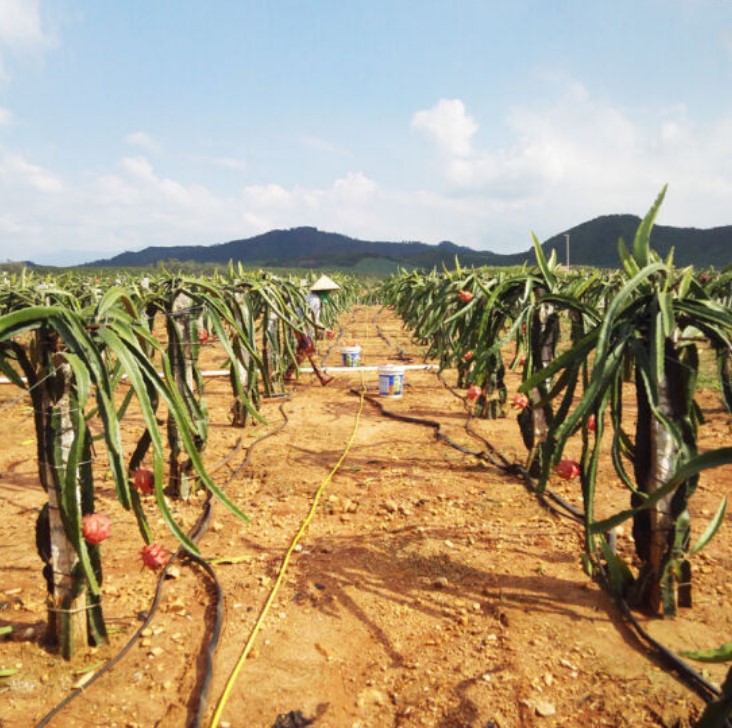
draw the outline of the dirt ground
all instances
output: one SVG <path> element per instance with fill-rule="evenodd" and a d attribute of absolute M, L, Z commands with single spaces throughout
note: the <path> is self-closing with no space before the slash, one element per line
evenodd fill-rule
<path fill-rule="evenodd" d="M 699 713 L 704 702 L 637 644 L 611 601 L 581 569 L 581 527 L 544 509 L 522 484 L 481 460 L 437 441 L 432 428 L 388 419 L 367 400 L 356 428 L 359 398 L 349 390 L 377 386 L 377 373 L 335 372 L 336 380 L 324 389 L 311 374 L 302 374 L 288 398 L 265 402 L 267 424 L 236 431 L 227 424 L 231 399 L 226 378 L 207 381 L 212 426 L 205 459 L 212 468 L 243 443 L 214 476 L 252 520 L 245 526 L 219 505 L 199 548 L 206 557 L 230 560 L 214 566 L 224 594 L 225 622 L 215 659 L 206 726 L 274 585 L 285 554 L 309 510 L 316 491 L 338 461 L 354 431 L 352 449 L 326 487 L 313 518 L 291 560 L 250 655 L 228 693 L 219 725 L 240 728 L 305 725 L 304 717 L 320 728 L 578 726 L 688 726 Z M 81 681 L 100 668 L 125 645 L 149 609 L 158 578 L 140 563 L 141 541 L 131 516 L 118 506 L 100 458 L 98 509 L 113 517 L 113 536 L 103 544 L 105 616 L 111 629 L 111 643 L 66 663 L 44 645 L 45 585 L 34 543 L 34 522 L 45 497 L 38 484 L 30 404 L 11 386 L 0 388 L 0 626 L 13 625 L 14 632 L 0 641 L 0 669 L 18 669 L 0 682 L 0 726 L 25 728 L 37 723 Z M 143 728 L 193 725 L 206 666 L 202 656 L 214 617 L 214 592 L 210 581 L 197 565 L 180 559 L 149 627 L 119 663 L 51 719 L 49 726 Z M 639 618 L 649 633 L 675 651 L 715 647 L 732 638 L 732 549 L 729 513 L 718 537 L 694 561 L 694 607 L 673 620 Z M 465 432 L 465 405 L 429 371 L 407 371 L 404 398 L 379 398 L 388 410 L 441 422 L 443 433 L 475 452 L 486 446 Z M 418 365 L 421 354 L 392 313 L 374 306 L 357 308 L 340 322 L 345 340 L 360 343 L 365 365 L 396 361 L 400 351 Z M 724 494 L 732 494 L 732 470 L 721 469 L 704 476 L 691 508 L 695 539 L 710 519 Z M 699 433 L 701 450 L 729 443 L 732 425 L 714 390 L 699 397 L 708 420 Z M 473 422 L 475 429 L 512 461 L 525 456 L 514 414 L 503 420 Z M 602 464 L 598 498 L 600 517 L 628 505 L 627 493 L 607 461 Z M 174 506 L 183 525 L 190 526 L 200 512 L 200 501 Z M 551 485 L 570 502 L 581 504 L 578 484 L 558 481 Z M 148 502 L 158 539 L 173 549 L 174 542 Z M 696 666 L 710 681 L 720 684 L 727 668 Z M 206 351 L 206 366 L 220 367 L 222 357 L 213 345 Z M 628 527 L 618 538 L 621 552 L 631 554 Z M 249 446 L 284 422 L 285 426 L 253 448 L 244 462 Z M 142 421 L 132 416 L 125 426 L 139 433 Z M 567 455 L 579 456 L 579 444 L 572 442 Z M 519 375 L 508 376 L 512 396 Z M 339 364 L 335 349 L 327 363 Z"/>

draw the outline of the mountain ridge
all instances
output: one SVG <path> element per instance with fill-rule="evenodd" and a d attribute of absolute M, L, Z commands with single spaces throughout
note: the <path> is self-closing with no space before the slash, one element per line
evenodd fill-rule
<path fill-rule="evenodd" d="M 283 230 L 273 230 L 253 237 L 209 245 L 151 246 L 136 252 L 124 252 L 110 258 L 87 263 L 83 267 L 143 267 L 171 261 L 227 264 L 231 261 L 263 267 L 288 267 L 356 269 L 377 261 L 388 267 L 429 268 L 442 265 L 452 268 L 456 255 L 462 265 L 509 266 L 535 262 L 533 248 L 520 253 L 504 254 L 478 250 L 446 240 L 435 245 L 414 241 L 393 242 L 361 240 L 307 226 Z M 554 235 L 542 243 L 546 256 L 556 251 L 558 262 L 566 263 L 566 236 L 569 235 L 570 264 L 609 268 L 619 267 L 617 241 L 621 237 L 630 244 L 640 221 L 639 216 L 624 214 L 600 216 Z M 722 267 L 732 263 L 732 225 L 705 229 L 655 225 L 651 235 L 651 246 L 665 258 L 674 247 L 674 260 L 679 266 Z"/>

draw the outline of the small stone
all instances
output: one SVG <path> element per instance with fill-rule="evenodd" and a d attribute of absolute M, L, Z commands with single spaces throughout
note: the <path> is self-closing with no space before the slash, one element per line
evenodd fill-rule
<path fill-rule="evenodd" d="M 491 679 L 491 675 L 487 673 L 486 673 L 482 675 L 481 678 L 484 682 L 490 683 L 492 678 Z"/>
<path fill-rule="evenodd" d="M 384 509 L 388 512 L 390 513 L 394 513 L 398 510 L 398 506 L 396 502 L 389 500 L 391 501 L 385 501 L 383 505 Z"/>
<path fill-rule="evenodd" d="M 375 688 L 368 688 L 360 693 L 356 701 L 358 708 L 362 710 L 370 706 L 384 706 L 387 702 L 387 696 L 381 691 Z"/>
<path fill-rule="evenodd" d="M 444 542 L 445 546 L 450 549 L 456 548 L 455 547 L 455 545 L 451 540 L 447 539 Z"/>
<path fill-rule="evenodd" d="M 556 714 L 556 710 L 555 705 L 547 701 L 539 700 L 534 700 L 534 706 L 535 712 L 542 717 L 547 717 L 552 716 Z"/>
<path fill-rule="evenodd" d="M 446 577 L 442 576 L 434 580 L 433 586 L 440 589 L 449 587 L 449 582 Z"/>

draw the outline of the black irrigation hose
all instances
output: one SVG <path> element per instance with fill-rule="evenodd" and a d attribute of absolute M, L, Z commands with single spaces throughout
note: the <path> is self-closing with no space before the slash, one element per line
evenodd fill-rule
<path fill-rule="evenodd" d="M 383 331 L 376 321 L 375 322 L 376 317 L 375 315 L 373 323 L 376 329 L 378 336 L 385 342 L 387 346 L 391 347 L 392 346 L 391 342 L 388 338 L 383 332 Z M 381 312 L 377 312 L 377 315 Z"/>
<path fill-rule="evenodd" d="M 677 672 L 697 694 L 708 702 L 721 695 L 720 691 L 697 671 L 669 649 L 651 637 L 634 616 L 627 602 L 619 595 L 613 591 L 602 563 L 598 558 L 597 562 L 601 577 L 600 584 L 617 605 L 638 640 L 648 650 L 654 649 L 658 658 Z M 549 499 L 564 509 L 577 521 L 584 523 L 585 513 L 571 504 L 550 489 L 540 491 L 536 482 L 524 468 L 517 464 L 509 464 L 506 458 L 498 453 L 507 466 L 502 468 L 506 473 L 520 476 L 531 493 L 537 496 L 542 504 L 558 515 L 563 516 L 568 515 L 559 511 L 546 501 Z M 466 430 L 490 446 L 493 451 L 498 452 L 481 436 L 468 428 L 473 415 L 469 412 Z M 438 373 L 439 380 L 456 396 L 462 398 Z M 726 725 L 732 726 L 732 721 L 728 721 Z"/>
<path fill-rule="evenodd" d="M 700 697 L 709 702 L 720 695 L 720 691 L 700 674 L 670 650 L 654 639 L 646 632 L 633 615 L 627 603 L 611 589 L 609 582 L 600 563 L 602 576 L 601 585 L 618 606 L 622 614 L 628 621 L 637 639 L 649 652 L 653 649 L 660 660 L 675 670 Z M 509 465 L 508 467 L 496 466 L 503 472 L 521 477 L 529 491 L 538 496 L 541 503 L 558 515 L 567 517 L 567 513 L 560 512 L 545 499 L 550 499 L 566 510 L 574 520 L 583 521 L 584 513 L 550 490 L 539 492 L 535 482 L 521 465 Z M 457 443 L 447 436 L 441 433 L 441 422 L 400 414 L 387 410 L 380 401 L 371 395 L 366 394 L 364 398 L 377 407 L 382 415 L 406 423 L 432 427 L 435 431 L 436 438 L 463 453 L 483 459 L 488 453 L 473 451 Z M 360 395 L 359 390 L 351 389 L 350 394 Z M 732 723 L 728 721 L 727 725 L 732 727 Z"/>
<path fill-rule="evenodd" d="M 517 466 L 512 463 L 485 438 L 471 428 L 470 424 L 473 418 L 472 412 L 466 403 L 464 396 L 457 392 L 445 379 L 440 371 L 436 371 L 436 375 L 438 379 L 447 390 L 454 396 L 462 402 L 467 414 L 467 420 L 464 428 L 468 435 L 482 442 L 486 448 L 486 458 L 496 467 L 507 472 L 513 472 Z M 497 463 L 496 458 L 501 461 Z"/>
<path fill-rule="evenodd" d="M 379 325 L 376 320 L 386 307 L 387 306 L 382 306 L 376 313 L 372 319 L 372 323 L 375 327 L 378 335 L 386 344 L 391 348 L 392 344 Z M 412 359 L 401 347 L 397 345 L 397 359 L 401 361 L 411 361 Z"/>
<path fill-rule="evenodd" d="M 177 559 L 186 552 L 180 546 L 173 554 L 160 574 L 153 599 L 145 619 L 130 638 L 127 644 L 81 687 L 76 689 L 60 702 L 36 724 L 36 728 L 43 728 L 57 715 L 77 697 L 116 665 L 129 651 L 152 621 L 161 601 L 164 584 L 169 570 Z M 198 728 L 205 710 L 213 671 L 213 659 L 219 640 L 225 614 L 222 588 L 214 570 L 204 559 L 188 552 L 188 558 L 198 564 L 210 576 L 216 591 L 216 614 L 211 636 L 204 651 L 205 659 L 205 668 L 200 690 L 199 705 L 190 728 Z M 281 403 L 279 409 L 284 421 L 271 431 L 253 442 L 249 447 L 243 461 L 231 475 L 223 487 L 225 488 L 236 478 L 246 465 L 255 446 L 282 430 L 288 424 L 289 420 Z M 189 537 L 195 542 L 204 535 L 208 527 L 213 508 L 213 503 L 210 496 L 204 506 L 204 510 L 189 533 Z M 241 439 L 230 453 L 210 471 L 214 472 L 231 460 L 241 447 Z M 343 335 L 342 327 L 338 336 L 323 357 L 323 365 L 333 349 Z"/>
<path fill-rule="evenodd" d="M 653 638 L 639 623 L 625 599 L 613 590 L 602 562 L 598 557 L 596 564 L 598 568 L 600 585 L 617 606 L 637 640 L 649 652 L 654 652 L 657 659 L 678 674 L 696 694 L 708 703 L 721 696 L 721 691 L 708 681 L 696 670 L 668 648 Z M 556 510 L 544 497 L 550 498 L 567 510 L 576 521 L 584 522 L 584 513 L 547 488 L 542 494 L 538 489 L 537 484 L 523 467 L 516 465 L 515 473 L 521 475 L 528 490 L 539 497 L 541 503 L 557 515 L 566 515 Z M 732 719 L 728 719 L 724 725 L 732 728 Z"/>
<path fill-rule="evenodd" d="M 196 563 L 207 572 L 214 585 L 216 593 L 216 605 L 214 623 L 209 640 L 204 650 L 204 672 L 200 687 L 198 705 L 195 716 L 190 728 L 199 728 L 207 706 L 209 692 L 214 670 L 213 663 L 215 654 L 219 641 L 225 616 L 225 610 L 223 590 L 212 566 L 202 558 L 196 555 L 188 554 L 189 558 Z"/>
<path fill-rule="evenodd" d="M 479 458 L 485 458 L 485 453 L 475 451 L 471 450 L 456 442 L 446 435 L 441 432 L 442 425 L 439 421 L 433 420 L 425 419 L 397 413 L 387 410 L 378 398 L 367 393 L 363 395 L 367 401 L 379 409 L 381 414 L 386 417 L 407 423 L 432 427 L 435 431 L 435 438 L 464 453 Z M 348 392 L 359 397 L 362 393 L 361 390 L 351 388 Z"/>
<path fill-rule="evenodd" d="M 677 671 L 684 680 L 693 688 L 695 692 L 708 703 L 721 696 L 721 691 L 708 681 L 698 672 L 669 649 L 649 635 L 643 628 L 632 613 L 626 601 L 612 591 L 608 577 L 602 563 L 598 562 L 601 579 L 601 585 L 615 602 L 626 619 L 639 642 L 646 643 L 645 648 L 650 651 L 652 647 L 661 660 Z M 724 726 L 732 726 L 732 718 L 726 720 Z"/>
<path fill-rule="evenodd" d="M 460 445 L 441 433 L 441 424 L 435 420 L 423 419 L 387 411 L 382 404 L 370 395 L 365 395 L 367 400 L 378 407 L 384 416 L 409 423 L 432 427 L 435 431 L 437 439 L 464 453 L 480 458 L 487 458 L 503 472 L 521 477 L 529 491 L 538 496 L 541 503 L 558 515 L 567 516 L 547 502 L 548 498 L 566 510 L 573 519 L 583 522 L 585 517 L 583 512 L 549 489 L 540 492 L 536 483 L 522 465 L 510 463 L 501 453 L 484 438 L 476 433 L 469 426 L 472 415 L 469 411 L 465 430 L 471 435 L 482 441 L 488 447 L 486 452 L 474 452 Z M 600 585 L 617 605 L 639 643 L 649 652 L 654 651 L 657 658 L 664 664 L 675 670 L 693 691 L 708 703 L 721 696 L 721 691 L 673 652 L 648 634 L 635 617 L 626 601 L 619 595 L 613 591 L 602 563 L 598 559 L 599 571 L 601 575 Z M 458 398 L 462 399 L 438 372 L 438 378 L 448 390 Z M 495 454 L 504 464 L 497 464 L 490 454 Z M 732 718 L 726 720 L 724 725 L 728 728 L 732 728 Z M 350 389 L 351 394 L 361 394 L 355 390 Z"/>
<path fill-rule="evenodd" d="M 629 625 L 636 638 L 649 652 L 654 650 L 658 659 L 677 672 L 686 683 L 705 701 L 710 702 L 721 695 L 721 691 L 708 681 L 696 670 L 669 649 L 652 637 L 639 623 L 626 601 L 612 589 L 608 576 L 600 558 L 596 561 L 600 577 L 600 585 L 617 606 Z M 539 492 L 537 484 L 523 467 L 517 466 L 515 472 L 523 477 L 526 486 L 529 491 L 538 496 L 545 496 L 550 498 L 570 512 L 576 521 L 584 522 L 584 512 L 570 504 L 552 491 L 547 489 L 543 494 Z M 566 515 L 559 512 L 542 498 L 541 502 L 551 510 L 559 515 Z M 732 721 L 727 721 L 725 725 L 732 726 Z"/>
<path fill-rule="evenodd" d="M 194 720 L 191 724 L 191 728 L 198 728 L 201 724 L 208 702 L 208 694 L 213 676 L 213 662 L 223 624 L 225 614 L 223 592 L 212 566 L 199 556 L 187 555 L 209 573 L 215 585 L 217 596 L 216 616 L 212 635 L 205 649 L 205 668 L 200 690 L 199 705 Z M 248 448 L 243 460 L 224 485 L 224 489 L 236 478 L 247 465 L 253 449 L 262 442 L 278 433 L 288 425 L 289 419 L 284 410 L 284 402 L 278 408 L 283 418 L 282 422 L 275 428 L 254 441 Z M 215 503 L 209 495 L 205 505 L 205 512 L 204 517 L 200 519 L 200 525 L 195 537 L 197 539 L 203 536 L 208 527 Z M 232 459 L 230 454 L 225 461 Z"/>
<path fill-rule="evenodd" d="M 101 677 L 112 669 L 129 651 L 136 643 L 145 629 L 151 624 L 160 603 L 167 574 L 176 560 L 187 552 L 180 546 L 173 554 L 159 576 L 154 596 L 144 620 L 128 641 L 126 645 L 81 687 L 77 688 L 59 703 L 36 724 L 36 728 L 43 728 L 68 705 Z M 223 592 L 214 570 L 205 560 L 188 552 L 187 557 L 203 568 L 212 580 L 216 591 L 216 611 L 212 635 L 205 648 L 205 670 L 200 691 L 199 704 L 191 727 L 196 728 L 200 725 L 207 703 L 208 693 L 213 672 L 213 658 L 219 640 L 225 614 L 224 607 Z M 259 443 L 277 433 L 286 426 L 289 421 L 282 403 L 279 408 L 284 420 L 280 425 L 256 440 L 249 446 L 242 462 L 223 485 L 225 489 L 239 474 L 247 464 L 253 450 Z M 210 496 L 204 505 L 204 509 L 189 533 L 190 538 L 195 542 L 205 534 L 213 511 L 213 502 Z M 241 439 L 230 453 L 213 468 L 213 473 L 228 462 L 240 449 Z"/>
<path fill-rule="evenodd" d="M 77 688 L 59 703 L 36 724 L 36 728 L 43 728 L 70 703 L 85 691 L 101 677 L 112 669 L 129 651 L 135 644 L 140 637 L 142 632 L 147 628 L 152 621 L 161 599 L 165 580 L 169 569 L 180 554 L 183 549 L 179 548 L 171 557 L 160 574 L 153 599 L 145 619 L 130 638 L 125 646 L 98 671 L 81 687 Z"/>

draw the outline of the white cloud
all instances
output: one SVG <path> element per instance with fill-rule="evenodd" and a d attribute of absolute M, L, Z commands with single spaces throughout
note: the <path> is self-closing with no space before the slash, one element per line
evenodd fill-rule
<path fill-rule="evenodd" d="M 315 214 L 310 223 L 370 239 L 418 239 L 433 243 L 444 239 L 501 252 L 528 249 L 532 228 L 543 239 L 598 215 L 616 213 L 644 214 L 664 183 L 671 186 L 659 219 L 665 224 L 703 227 L 730 224 L 729 201 L 732 196 L 732 117 L 722 117 L 709 124 L 698 121 L 684 105 L 655 109 L 624 109 L 595 96 L 581 84 L 571 80 L 554 103 L 540 107 L 515 107 L 504 119 L 510 142 L 476 149 L 473 138 L 478 125 L 461 101 L 441 102 L 428 111 L 416 113 L 414 127 L 427 131 L 433 140 L 444 177 L 404 190 L 386 190 L 354 171 L 334 184 L 332 190 L 311 190 L 299 193 Z M 287 206 L 297 211 L 297 203 L 287 196 Z M 340 204 L 333 205 L 336 194 Z"/>
<path fill-rule="evenodd" d="M 0 148 L 0 256 L 40 260 L 55 246 L 116 253 L 149 245 L 208 244 L 254 235 L 271 229 L 310 225 L 364 239 L 449 241 L 501 252 L 529 249 L 532 228 L 543 239 L 597 215 L 628 212 L 643 215 L 664 183 L 671 185 L 659 221 L 664 224 L 703 227 L 730 224 L 729 201 L 732 197 L 732 117 L 721 117 L 707 124 L 682 104 L 661 108 L 623 108 L 597 97 L 580 84 L 570 81 L 552 102 L 541 106 L 514 107 L 502 120 L 505 128 L 499 144 L 483 133 L 480 146 L 475 135 L 479 122 L 489 129 L 495 120 L 473 118 L 462 101 L 443 102 L 414 115 L 413 128 L 426 133 L 434 145 L 434 162 L 440 174 L 426 180 L 423 175 L 399 189 L 389 189 L 380 184 L 375 160 L 369 158 L 369 174 L 355 166 L 323 185 L 312 185 L 304 178 L 290 185 L 276 179 L 221 192 L 189 180 L 202 163 L 215 163 L 213 158 L 183 155 L 180 159 L 193 166 L 178 172 L 142 152 L 122 158 L 112 169 L 73 180 L 18 152 Z"/>
<path fill-rule="evenodd" d="M 262 210 L 275 210 L 301 213 L 306 212 L 331 212 L 344 205 L 349 205 L 348 210 L 365 205 L 374 200 L 378 193 L 378 185 L 360 172 L 350 172 L 335 181 L 330 188 L 315 188 L 295 187 L 289 190 L 277 184 L 250 186 L 244 189 L 244 198 L 249 205 Z"/>
<path fill-rule="evenodd" d="M 26 160 L 23 156 L 11 153 L 0 153 L 0 186 L 11 188 L 28 188 L 41 193 L 57 193 L 63 191 L 63 185 L 57 177 L 47 170 Z"/>
<path fill-rule="evenodd" d="M 276 184 L 269 184 L 265 185 L 251 186 L 245 188 L 244 193 L 244 198 L 248 203 L 257 207 L 287 208 L 291 206 L 293 198 L 293 194 L 289 192 L 283 187 Z"/>
<path fill-rule="evenodd" d="M 246 187 L 241 200 L 249 222 L 256 220 L 259 227 L 255 232 L 263 232 L 269 229 L 310 225 L 351 235 L 360 234 L 366 236 L 371 234 L 371 223 L 382 202 L 378 185 L 360 172 L 349 172 L 327 188 L 320 188 L 296 186 L 290 189 L 274 184 Z"/>
<path fill-rule="evenodd" d="M 9 216 L 0 216 L 0 232 L 7 234 L 12 234 L 14 235 L 23 232 L 23 227 L 14 220 Z"/>
<path fill-rule="evenodd" d="M 7 46 L 23 47 L 42 46 L 48 43 L 48 39 L 41 29 L 39 6 L 38 0 L 1 0 L 0 5 L 0 43 Z"/>
<path fill-rule="evenodd" d="M 97 191 L 94 201 L 116 211 L 131 206 L 139 207 L 141 216 L 150 215 L 153 220 L 157 215 L 167 219 L 170 215 L 179 217 L 176 228 L 184 227 L 187 219 L 195 218 L 203 212 L 212 212 L 217 206 L 216 199 L 201 185 L 184 185 L 170 178 L 158 175 L 147 158 L 140 156 L 124 158 L 119 165 L 120 173 L 104 175 L 97 181 Z"/>
<path fill-rule="evenodd" d="M 149 134 L 143 131 L 138 131 L 129 134 L 125 137 L 125 141 L 130 145 L 154 154 L 159 154 L 160 150 L 160 146 L 156 140 Z"/>
<path fill-rule="evenodd" d="M 440 163 L 448 197 L 477 196 L 484 207 L 514 217 L 517 211 L 523 215 L 526 227 L 541 226 L 544 237 L 600 214 L 623 212 L 643 213 L 665 181 L 671 188 L 661 216 L 669 224 L 687 224 L 694 219 L 699 227 L 730 224 L 727 201 L 732 191 L 732 119 L 721 118 L 708 125 L 694 120 L 684 106 L 661 109 L 623 109 L 594 96 L 579 83 L 566 83 L 565 93 L 548 107 L 516 107 L 503 119 L 512 142 L 478 150 L 467 143 L 476 126 L 462 102 L 452 101 L 450 114 L 441 113 L 445 102 L 415 115 L 413 125 L 430 131 Z M 460 125 L 460 119 L 471 119 L 471 125 Z M 454 129 L 468 129 L 461 134 Z"/>
<path fill-rule="evenodd" d="M 360 205 L 367 204 L 373 200 L 378 191 L 378 185 L 373 181 L 369 179 L 361 172 L 349 172 L 346 176 L 336 181 L 333 186 L 333 191 L 336 197 L 343 201 Z"/>
<path fill-rule="evenodd" d="M 239 172 L 247 171 L 248 167 L 246 160 L 230 157 L 215 157 L 205 160 L 211 165 Z"/>
<path fill-rule="evenodd" d="M 412 118 L 412 127 L 425 133 L 436 141 L 438 146 L 445 154 L 460 157 L 471 155 L 472 147 L 471 140 L 478 128 L 477 123 L 466 112 L 465 105 L 461 100 L 455 99 L 451 100 L 441 99 L 435 106 L 427 110 L 418 111 Z"/>
<path fill-rule="evenodd" d="M 7 125 L 12 121 L 12 115 L 10 111 L 4 108 L 0 107 L 0 126 Z"/>
<path fill-rule="evenodd" d="M 10 76 L 9 65 L 7 60 L 8 56 L 36 55 L 51 48 L 56 45 L 55 39 L 42 28 L 39 0 L 0 0 L 0 81 L 7 81 Z"/>
<path fill-rule="evenodd" d="M 310 135 L 299 135 L 300 142 L 305 146 L 314 150 L 324 152 L 328 154 L 342 156 L 346 153 L 343 150 L 326 140 L 316 136 Z"/>

